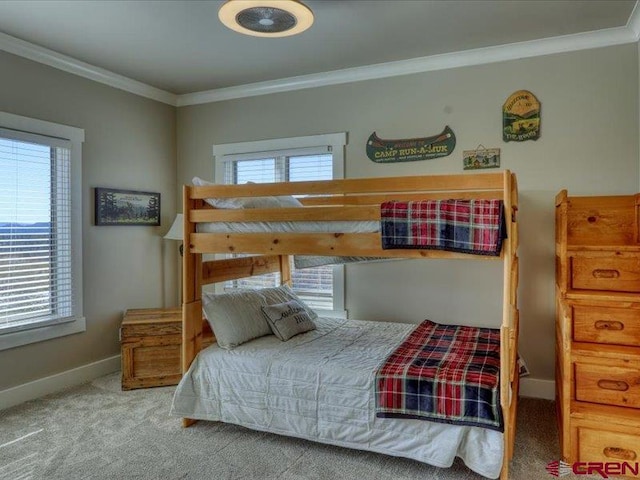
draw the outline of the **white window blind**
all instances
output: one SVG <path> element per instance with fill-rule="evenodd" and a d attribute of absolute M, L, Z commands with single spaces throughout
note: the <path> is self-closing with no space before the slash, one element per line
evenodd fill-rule
<path fill-rule="evenodd" d="M 333 154 L 327 146 L 235 155 L 224 156 L 224 184 L 243 184 L 248 182 L 263 183 L 296 181 L 329 180 L 333 178 Z M 328 266 L 296 270 L 292 268 L 292 288 L 311 308 L 323 310 L 334 310 L 333 295 L 333 267 Z M 279 273 L 243 279 L 228 283 L 226 288 L 258 288 L 279 285 Z"/>
<path fill-rule="evenodd" d="M 0 129 L 0 334 L 60 323 L 71 319 L 74 312 L 71 243 L 71 142 L 55 138 L 4 129 Z"/>

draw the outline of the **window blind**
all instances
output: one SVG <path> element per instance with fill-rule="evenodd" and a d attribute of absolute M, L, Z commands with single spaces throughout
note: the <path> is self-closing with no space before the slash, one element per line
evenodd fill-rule
<path fill-rule="evenodd" d="M 333 156 L 327 147 L 309 148 L 286 151 L 269 152 L 224 156 L 224 184 L 243 184 L 248 182 L 263 183 L 298 181 L 329 180 L 333 178 Z M 308 305 L 315 309 L 333 310 L 333 266 L 323 266 L 297 270 L 292 268 L 292 288 Z M 243 279 L 228 283 L 226 288 L 261 288 L 279 285 L 279 273 Z"/>
<path fill-rule="evenodd" d="M 4 333 L 56 323 L 69 319 L 73 314 L 71 243 L 71 195 L 70 191 L 71 159 L 71 143 L 65 140 L 4 129 L 0 129 L 0 332 Z"/>

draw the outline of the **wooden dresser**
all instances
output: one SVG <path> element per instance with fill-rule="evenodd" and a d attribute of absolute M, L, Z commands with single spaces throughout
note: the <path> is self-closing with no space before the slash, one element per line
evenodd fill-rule
<path fill-rule="evenodd" d="M 595 197 L 569 197 L 564 189 L 556 198 L 556 398 L 562 456 L 566 462 L 628 462 L 635 470 L 640 460 L 640 249 L 638 220 L 640 195 Z M 625 470 L 626 475 L 639 477 Z"/>
<path fill-rule="evenodd" d="M 176 385 L 181 377 L 181 368 L 182 316 L 181 307 L 162 309 L 130 309 L 125 312 L 120 330 L 122 373 L 122 390 L 141 388 L 172 385 Z M 215 340 L 207 322 L 205 320 L 203 331 L 203 347 L 212 344 Z"/>

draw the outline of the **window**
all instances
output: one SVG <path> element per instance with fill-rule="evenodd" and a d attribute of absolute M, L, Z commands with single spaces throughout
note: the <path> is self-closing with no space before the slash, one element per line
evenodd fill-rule
<path fill-rule="evenodd" d="M 0 350 L 85 330 L 85 323 L 82 317 L 81 272 L 80 163 L 80 150 L 85 132 L 79 129 L 26 118 L 0 112 Z"/>
<path fill-rule="evenodd" d="M 229 184 L 242 184 L 247 182 L 264 183 L 294 181 L 327 180 L 343 177 L 343 152 L 346 138 L 345 134 L 317 136 L 222 145 L 213 147 L 216 158 L 216 181 Z M 344 270 L 342 266 L 324 266 L 297 270 L 292 268 L 292 288 L 303 300 L 316 310 L 332 311 L 332 313 L 344 313 Z M 228 282 L 225 288 L 256 288 L 279 285 L 279 275 L 274 274 Z"/>

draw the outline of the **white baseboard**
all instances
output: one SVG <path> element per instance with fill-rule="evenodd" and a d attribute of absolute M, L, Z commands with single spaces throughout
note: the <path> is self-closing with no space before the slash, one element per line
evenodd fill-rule
<path fill-rule="evenodd" d="M 520 378 L 520 385 L 519 390 L 520 396 L 551 400 L 555 400 L 555 381 L 551 380 L 545 380 L 528 377 Z"/>
<path fill-rule="evenodd" d="M 121 355 L 117 355 L 60 373 L 4 390 L 0 391 L 0 410 L 31 400 L 75 386 L 88 382 L 94 379 L 120 370 L 121 366 Z"/>

